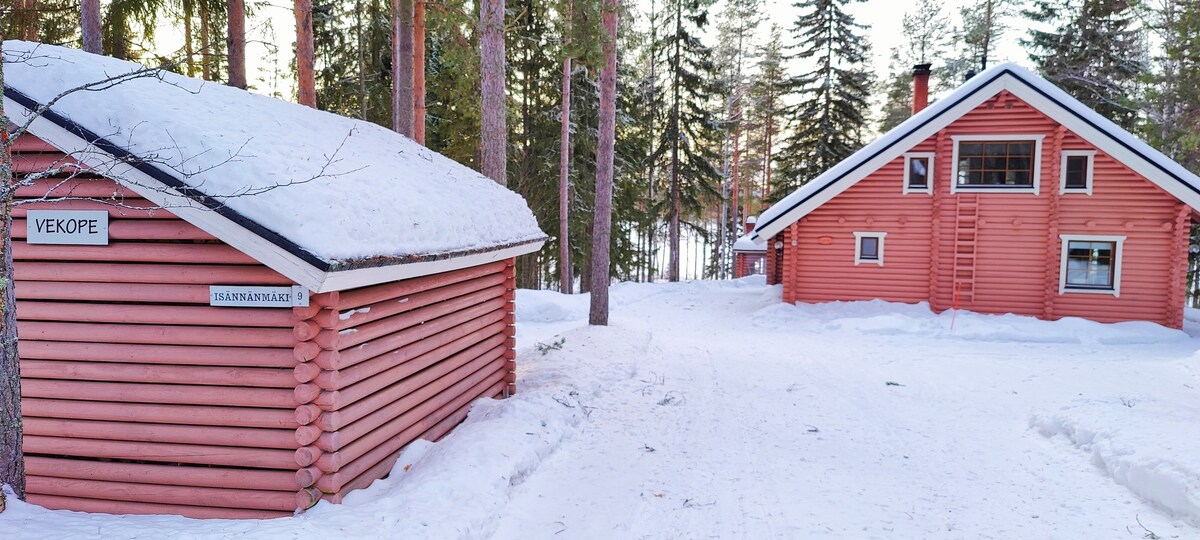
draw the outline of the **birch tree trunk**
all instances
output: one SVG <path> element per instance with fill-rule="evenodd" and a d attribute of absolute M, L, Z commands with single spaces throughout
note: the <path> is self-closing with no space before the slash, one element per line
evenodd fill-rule
<path fill-rule="evenodd" d="M 96 54 L 102 54 L 103 50 L 102 41 L 101 13 L 100 0 L 82 0 L 81 5 L 81 27 L 83 46 L 84 51 Z"/>
<path fill-rule="evenodd" d="M 603 48 L 605 63 L 600 75 L 600 102 L 595 197 L 595 218 L 593 230 L 593 247 L 589 325 L 608 325 L 609 310 L 610 256 L 610 242 L 612 218 L 612 199 L 614 170 L 617 56 L 616 49 L 619 0 L 603 0 L 602 25 L 604 29 Z"/>
<path fill-rule="evenodd" d="M 22 444 L 22 422 L 20 392 L 20 376 L 15 308 L 11 238 L 13 192 L 8 189 L 13 184 L 13 169 L 10 151 L 11 142 L 8 138 L 8 118 L 4 109 L 4 102 L 0 98 L 0 195 L 0 273 L 0 486 L 9 485 L 18 497 L 24 498 L 25 488 L 25 473 Z M 0 25 L 0 57 L 2 53 L 4 37 L 4 28 Z M 4 87 L 3 63 L 0 63 L 0 88 Z M 0 511 L 3 506 L 3 492 L 0 490 Z"/>
<path fill-rule="evenodd" d="M 296 54 L 297 76 L 297 97 L 300 104 L 316 108 L 316 101 L 314 55 L 314 42 L 312 18 L 312 0 L 294 0 L 294 12 L 296 23 Z"/>
<path fill-rule="evenodd" d="M 414 0 L 413 21 L 413 91 L 413 139 L 420 144 L 425 145 L 426 87 L 425 62 L 426 49 L 425 44 L 426 29 L 425 24 L 425 0 Z"/>
<path fill-rule="evenodd" d="M 569 196 L 570 119 L 571 101 L 571 71 L 572 59 L 568 54 L 563 61 L 562 84 L 562 100 L 560 146 L 559 211 L 560 222 L 559 229 L 560 254 L 559 258 L 560 280 L 560 293 L 573 294 L 573 276 L 570 258 L 569 231 Z M 570 31 L 571 27 L 572 7 L 568 1 L 566 16 L 567 36 L 563 42 L 564 51 L 571 43 Z"/>
<path fill-rule="evenodd" d="M 504 22 L 505 5 L 504 0 L 480 0 L 480 45 L 482 80 L 481 85 L 481 141 L 480 156 L 481 172 L 502 185 L 506 185 L 506 145 L 505 61 Z"/>
<path fill-rule="evenodd" d="M 413 138 L 414 102 L 413 93 L 414 71 L 413 0 L 392 0 L 393 15 L 392 34 L 392 73 L 393 77 L 392 96 L 392 127 L 394 131 L 409 137 Z"/>
<path fill-rule="evenodd" d="M 245 7 L 244 0 L 228 0 L 228 33 L 227 38 L 228 62 L 228 85 L 243 89 L 247 89 L 245 47 Z"/>

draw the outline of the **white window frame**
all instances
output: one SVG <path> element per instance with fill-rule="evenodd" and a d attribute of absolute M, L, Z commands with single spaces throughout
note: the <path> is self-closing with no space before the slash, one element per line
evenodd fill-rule
<path fill-rule="evenodd" d="M 1074 193 L 1092 195 L 1093 187 L 1093 177 L 1094 165 L 1096 150 L 1065 150 L 1061 152 L 1060 188 L 1059 193 L 1062 194 Z M 1085 188 L 1066 188 L 1067 163 L 1067 157 L 1087 157 L 1087 164 L 1085 170 Z"/>
<path fill-rule="evenodd" d="M 915 193 L 920 194 L 932 194 L 935 179 L 934 172 L 935 153 L 931 152 L 913 152 L 904 154 L 904 169 L 902 193 L 905 194 Z M 926 186 L 923 188 L 910 188 L 911 158 L 924 158 L 928 160 L 928 165 L 926 173 Z"/>
<path fill-rule="evenodd" d="M 1097 294 L 1109 294 L 1119 298 L 1120 292 L 1123 251 L 1123 246 L 1126 236 L 1106 235 L 1092 235 L 1060 234 L 1061 243 L 1060 282 L 1059 294 L 1074 293 Z M 1115 244 L 1113 283 L 1112 289 L 1081 288 L 1073 288 L 1067 285 L 1068 246 L 1071 241 L 1088 241 L 1111 242 Z"/>
<path fill-rule="evenodd" d="M 957 135 L 951 136 L 952 146 L 951 175 L 950 173 L 950 193 L 1030 193 L 1036 195 L 1040 194 L 1040 170 L 1042 159 L 1042 143 L 1045 135 L 1039 134 L 1006 134 L 1004 135 Z M 1032 186 L 1019 188 L 1009 187 L 961 186 L 957 184 L 959 156 L 959 147 L 961 142 L 974 142 L 977 141 L 1030 141 L 1034 143 L 1033 155 Z"/>
<path fill-rule="evenodd" d="M 883 267 L 884 261 L 884 253 L 885 239 L 887 232 L 870 231 L 856 232 L 853 233 L 855 238 L 855 266 L 862 264 L 876 264 Z M 861 239 L 865 237 L 877 239 L 878 259 L 861 259 Z"/>

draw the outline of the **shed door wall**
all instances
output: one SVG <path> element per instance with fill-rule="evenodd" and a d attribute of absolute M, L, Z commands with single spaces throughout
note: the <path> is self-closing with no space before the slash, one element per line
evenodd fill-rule
<path fill-rule="evenodd" d="M 19 199 L 66 196 L 107 198 L 112 206 L 84 200 L 22 205 L 14 211 L 13 244 L 29 501 L 49 507 L 112 513 L 174 513 L 197 517 L 268 517 L 288 515 L 314 495 L 300 492 L 296 479 L 296 441 L 293 315 L 291 309 L 245 309 L 208 307 L 209 284 L 289 285 L 293 282 L 164 210 L 146 211 L 152 204 L 106 179 L 88 178 L 64 183 L 52 179 L 18 190 Z M 102 209 L 110 214 L 110 246 L 26 245 L 26 212 L 32 209 Z M 25 137 L 14 148 L 17 173 L 43 170 L 65 157 L 35 138 Z"/>

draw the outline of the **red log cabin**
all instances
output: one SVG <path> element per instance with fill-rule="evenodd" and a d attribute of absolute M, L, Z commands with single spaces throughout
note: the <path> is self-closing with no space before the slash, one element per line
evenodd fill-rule
<path fill-rule="evenodd" d="M 461 421 L 476 398 L 506 396 L 515 390 L 514 257 L 539 249 L 545 239 L 523 199 L 490 180 L 385 128 L 223 86 L 159 72 L 65 97 L 37 116 L 33 112 L 65 90 L 141 68 L 133 64 L 57 47 L 6 41 L 4 104 L 15 126 L 29 125 L 13 146 L 19 203 L 12 217 L 28 501 L 51 508 L 110 513 L 163 513 L 205 518 L 262 518 L 291 515 L 324 499 L 339 503 L 346 494 L 388 474 L 402 448 L 416 438 L 438 440 Z"/>
<path fill-rule="evenodd" d="M 914 116 L 763 212 L 751 237 L 768 248 L 768 283 L 782 283 L 785 303 L 880 299 L 908 303 L 927 302 L 934 311 L 959 308 L 985 313 L 1014 313 L 1048 319 L 1080 317 L 1103 322 L 1150 321 L 1174 328 L 1182 327 L 1190 229 L 1200 207 L 1200 178 L 1038 76 L 1014 64 L 1002 64 L 976 76 L 948 96 L 925 108 L 928 65 L 915 70 Z"/>
<path fill-rule="evenodd" d="M 757 218 L 753 216 L 748 216 L 744 224 L 744 236 L 738 238 L 733 245 L 734 263 L 734 278 L 740 278 L 752 275 L 759 275 L 766 273 L 766 247 L 755 242 L 750 238 L 749 234 L 753 229 Z"/>

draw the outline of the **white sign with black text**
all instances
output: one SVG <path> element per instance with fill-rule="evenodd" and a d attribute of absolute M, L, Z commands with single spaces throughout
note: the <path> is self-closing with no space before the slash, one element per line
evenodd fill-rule
<path fill-rule="evenodd" d="M 281 287 L 259 286 L 215 286 L 210 286 L 210 306 L 223 307 L 277 307 L 281 308 L 300 307 L 305 307 L 309 305 L 309 291 L 303 286 Z"/>
<path fill-rule="evenodd" d="M 31 244 L 74 245 L 94 245 L 105 246 L 109 244 L 108 211 L 62 210 L 30 210 L 27 214 L 27 234 L 26 243 Z"/>

